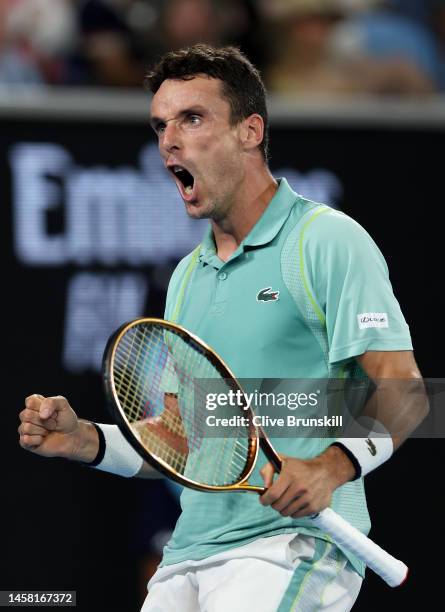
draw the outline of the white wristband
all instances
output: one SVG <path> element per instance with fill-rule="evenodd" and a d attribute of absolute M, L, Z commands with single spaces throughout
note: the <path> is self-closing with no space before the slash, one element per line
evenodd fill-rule
<path fill-rule="evenodd" d="M 392 438 L 390 434 L 380 422 L 368 417 L 360 417 L 348 431 L 350 435 L 354 435 L 356 437 L 348 438 L 341 438 L 334 444 L 344 449 L 356 469 L 356 478 L 366 475 L 378 467 L 390 458 L 394 450 Z"/>
<path fill-rule="evenodd" d="M 102 460 L 96 465 L 91 466 L 96 469 L 108 472 L 129 478 L 137 474 L 142 466 L 143 460 L 128 442 L 120 431 L 117 425 L 103 424 L 99 424 L 95 423 L 95 426 L 103 432 L 105 443 L 105 447 Z"/>

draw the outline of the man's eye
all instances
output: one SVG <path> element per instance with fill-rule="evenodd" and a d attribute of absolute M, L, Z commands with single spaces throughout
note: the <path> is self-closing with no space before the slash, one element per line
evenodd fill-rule
<path fill-rule="evenodd" d="M 159 135 L 164 133 L 165 131 L 165 123 L 157 123 L 153 125 L 153 129 L 154 129 L 156 135 L 159 136 Z"/>
<path fill-rule="evenodd" d="M 197 115 L 190 115 L 188 118 L 189 123 L 193 125 L 199 125 L 201 122 L 201 117 Z"/>

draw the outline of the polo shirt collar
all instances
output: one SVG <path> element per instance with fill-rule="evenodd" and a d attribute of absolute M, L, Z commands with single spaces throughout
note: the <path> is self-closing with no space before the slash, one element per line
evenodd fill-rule
<path fill-rule="evenodd" d="M 248 246 L 259 246 L 264 245 L 272 241 L 277 235 L 283 226 L 290 213 L 292 205 L 295 201 L 295 195 L 285 178 L 278 179 L 279 186 L 274 196 L 260 218 L 243 241 L 241 245 Z"/>
<path fill-rule="evenodd" d="M 262 246 L 272 241 L 281 229 L 289 215 L 292 205 L 295 200 L 295 195 L 285 178 L 278 179 L 279 186 L 271 201 L 255 225 L 243 241 L 240 246 L 234 254 L 235 257 L 244 246 Z M 209 227 L 205 234 L 201 244 L 200 255 L 200 259 L 209 263 L 212 258 L 216 255 L 216 248 L 211 227 Z"/>

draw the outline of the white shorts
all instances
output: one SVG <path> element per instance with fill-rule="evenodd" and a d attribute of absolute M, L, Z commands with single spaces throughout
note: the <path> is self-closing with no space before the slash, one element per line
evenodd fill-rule
<path fill-rule="evenodd" d="M 249 544 L 197 561 L 188 561 L 159 568 L 148 584 L 149 593 L 142 608 L 142 612 L 251 612 L 311 612 L 316 610 L 326 612 L 347 612 L 352 608 L 361 587 L 362 579 L 352 568 L 345 557 L 335 545 L 320 539 L 302 535 L 283 534 L 259 539 Z"/>

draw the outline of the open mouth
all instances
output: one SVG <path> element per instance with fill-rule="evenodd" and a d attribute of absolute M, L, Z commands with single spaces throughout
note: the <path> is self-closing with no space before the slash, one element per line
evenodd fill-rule
<path fill-rule="evenodd" d="M 195 181 L 193 175 L 187 170 L 183 166 L 175 165 L 170 168 L 170 170 L 178 180 L 182 189 L 183 193 L 187 196 L 192 196 Z"/>

